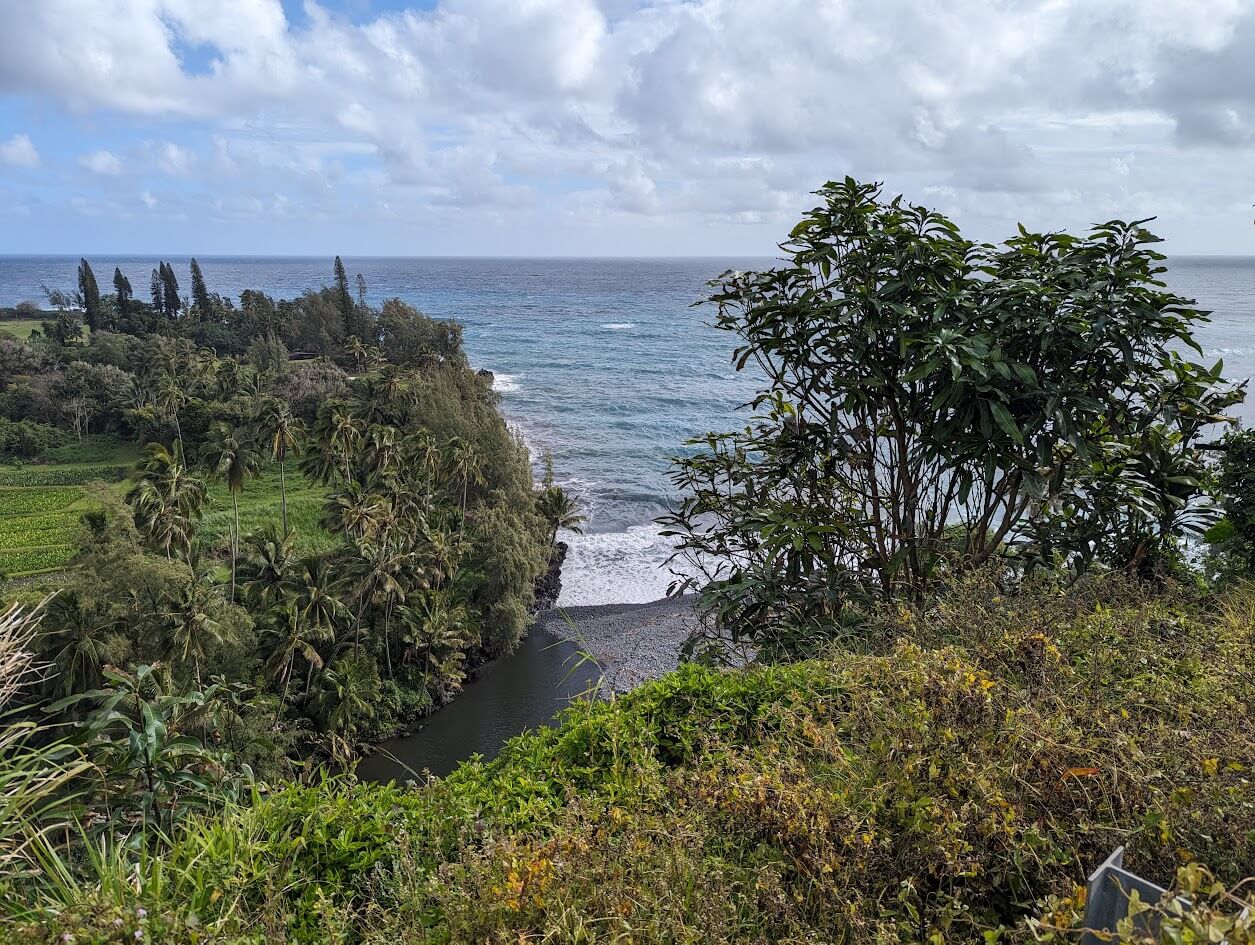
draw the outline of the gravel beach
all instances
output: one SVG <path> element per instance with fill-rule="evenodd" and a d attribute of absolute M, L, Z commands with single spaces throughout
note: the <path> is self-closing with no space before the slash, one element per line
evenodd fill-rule
<path fill-rule="evenodd" d="M 539 616 L 537 625 L 558 636 L 574 641 L 598 663 L 603 674 L 603 685 L 608 692 L 625 692 L 647 681 L 658 678 L 677 667 L 681 647 L 695 625 L 696 618 L 689 598 L 659 600 L 644 604 L 614 604 L 550 609 Z"/>

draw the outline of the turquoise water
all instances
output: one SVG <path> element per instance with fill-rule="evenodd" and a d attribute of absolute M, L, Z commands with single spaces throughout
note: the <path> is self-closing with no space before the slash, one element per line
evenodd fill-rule
<path fill-rule="evenodd" d="M 344 259 L 347 270 L 365 276 L 371 301 L 398 296 L 434 316 L 455 318 L 465 325 L 465 345 L 475 366 L 494 370 L 505 411 L 533 448 L 553 451 L 559 479 L 584 498 L 590 519 L 585 537 L 573 537 L 561 601 L 565 605 L 652 600 L 664 594 L 671 576 L 661 566 L 669 551 L 651 523 L 669 499 L 668 462 L 688 437 L 737 423 L 736 408 L 752 394 L 754 380 L 731 369 L 732 338 L 704 324 L 710 313 L 691 305 L 704 294 L 705 282 L 726 269 L 770 266 L 769 259 Z M 1216 313 L 1198 335 L 1209 357 L 1223 357 L 1230 378 L 1255 375 L 1255 258 L 1200 258 L 1173 259 L 1168 280 L 1173 288 Z M 210 289 L 232 297 L 245 288 L 258 288 L 281 297 L 329 282 L 332 264 L 326 259 L 201 257 L 200 262 Z M 77 257 L 0 257 L 0 306 L 43 298 L 40 286 L 73 288 Z M 137 288 L 147 286 L 155 258 L 90 258 L 102 287 L 109 286 L 114 266 L 119 265 Z M 182 285 L 190 285 L 185 258 L 172 257 Z M 1255 421 L 1255 404 L 1241 411 L 1248 421 Z"/>

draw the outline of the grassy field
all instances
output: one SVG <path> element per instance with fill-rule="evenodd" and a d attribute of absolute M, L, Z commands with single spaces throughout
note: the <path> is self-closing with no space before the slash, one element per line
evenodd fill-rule
<path fill-rule="evenodd" d="M 114 483 L 119 491 L 125 491 L 129 472 L 141 453 L 135 446 L 96 436 L 51 452 L 48 463 L 0 464 L 0 572 L 11 577 L 32 575 L 63 569 L 73 557 L 80 541 L 81 515 L 93 506 L 82 486 L 96 480 Z M 314 553 L 330 550 L 338 540 L 322 526 L 324 491 L 312 485 L 290 463 L 287 473 L 289 524 L 295 534 L 298 552 Z M 280 524 L 280 478 L 277 466 L 270 466 L 260 477 L 248 481 L 239 499 L 241 535 L 246 536 L 270 523 Z M 201 534 L 207 554 L 226 560 L 233 515 L 231 497 L 223 483 L 210 483 Z"/>
<path fill-rule="evenodd" d="M 0 464 L 0 572 L 8 576 L 21 576 L 57 570 L 65 567 L 77 551 L 80 540 L 82 514 L 94 505 L 82 487 L 91 481 L 113 482 L 119 490 L 125 488 L 124 481 L 138 454 L 134 447 L 106 437 L 89 437 L 82 442 L 69 444 L 52 452 L 47 463 Z"/>
<path fill-rule="evenodd" d="M 30 337 L 31 332 L 40 328 L 40 321 L 32 319 L 13 319 L 9 320 L 0 320 L 0 335 L 6 334 L 23 341 Z"/>
<path fill-rule="evenodd" d="M 296 549 L 304 554 L 330 550 L 339 540 L 327 531 L 322 525 L 325 494 L 321 487 L 314 487 L 289 463 L 286 476 L 289 525 L 295 535 Z M 277 466 L 271 466 L 258 478 L 249 480 L 239 498 L 241 536 L 246 536 L 271 523 L 280 525 L 280 478 Z M 213 553 L 225 554 L 229 546 L 229 538 L 232 525 L 232 504 L 229 492 L 223 483 L 212 483 L 209 488 L 209 498 L 201 525 L 201 536 L 206 548 Z"/>

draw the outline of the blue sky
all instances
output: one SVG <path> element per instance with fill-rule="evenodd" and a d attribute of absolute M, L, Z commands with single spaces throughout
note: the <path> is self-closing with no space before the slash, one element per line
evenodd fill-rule
<path fill-rule="evenodd" d="M 709 255 L 770 253 L 824 180 L 849 174 L 872 179 L 951 214 L 976 238 L 999 239 L 1020 221 L 1040 229 L 1077 228 L 1112 217 L 1157 216 L 1170 252 L 1253 254 L 1255 245 L 1255 0 L 955 0 L 941 5 L 902 0 L 656 0 L 339 0 L 42 0 L 0 3 L 0 253 L 541 254 Z"/>

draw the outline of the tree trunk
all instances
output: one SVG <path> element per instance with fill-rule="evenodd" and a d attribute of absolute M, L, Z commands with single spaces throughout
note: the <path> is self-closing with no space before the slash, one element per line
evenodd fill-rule
<path fill-rule="evenodd" d="M 285 462 L 285 455 L 281 454 L 279 460 L 281 480 L 281 510 L 283 533 L 285 538 L 289 535 L 287 510 L 286 503 Z"/>
<path fill-rule="evenodd" d="M 238 494 L 233 488 L 231 492 L 233 505 L 233 518 L 234 522 L 231 545 L 231 602 L 234 603 L 236 598 L 236 584 L 239 529 L 238 500 Z"/>

